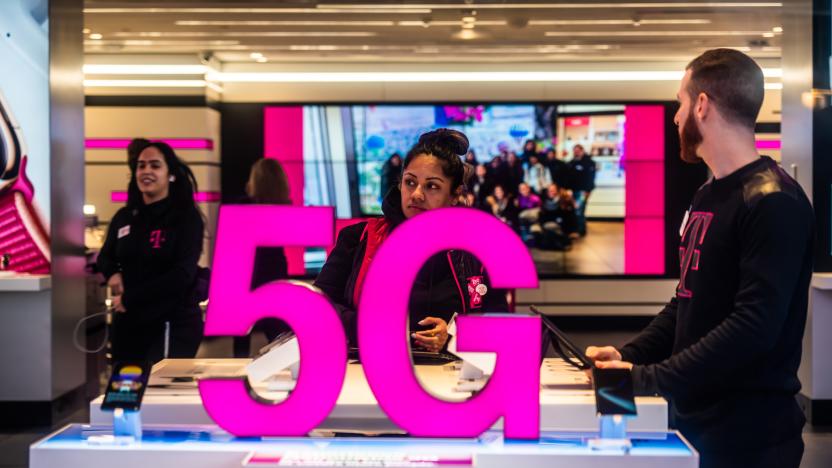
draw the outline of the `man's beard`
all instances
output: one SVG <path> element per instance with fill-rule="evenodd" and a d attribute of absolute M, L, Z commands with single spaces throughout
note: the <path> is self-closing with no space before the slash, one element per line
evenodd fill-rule
<path fill-rule="evenodd" d="M 681 149 L 680 156 L 683 161 L 694 164 L 702 162 L 702 160 L 697 154 L 697 149 L 702 142 L 703 138 L 691 110 L 688 114 L 687 118 L 683 125 L 680 134 L 680 143 Z"/>

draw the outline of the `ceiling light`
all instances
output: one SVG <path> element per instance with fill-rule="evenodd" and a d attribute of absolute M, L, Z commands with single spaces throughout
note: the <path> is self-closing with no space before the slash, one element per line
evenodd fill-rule
<path fill-rule="evenodd" d="M 84 87 L 151 87 L 190 88 L 198 88 L 206 86 L 206 81 L 202 80 L 90 80 L 84 79 Z"/>
<path fill-rule="evenodd" d="M 771 90 L 782 90 L 783 88 L 783 83 L 765 83 L 764 85 L 764 89 Z"/>
<path fill-rule="evenodd" d="M 474 16 L 466 16 L 462 17 L 462 22 L 465 23 L 472 23 L 476 22 L 476 17 Z"/>
<path fill-rule="evenodd" d="M 94 40 L 99 40 L 103 39 L 103 35 L 99 33 L 93 33 L 89 35 L 89 39 Z"/>
<path fill-rule="evenodd" d="M 462 29 L 457 33 L 452 36 L 464 40 L 470 40 L 478 38 L 479 36 L 477 32 L 473 30 L 473 25 L 467 28 L 464 24 Z"/>
<path fill-rule="evenodd" d="M 217 21 L 207 21 L 181 20 L 174 23 L 178 26 L 364 26 L 389 27 L 397 24 L 393 21 L 298 21 L 274 21 L 270 20 L 254 21 L 227 20 Z"/>
<path fill-rule="evenodd" d="M 465 23 L 460 26 L 464 29 L 465 29 L 469 30 L 474 28 L 476 24 L 472 23 Z"/>
<path fill-rule="evenodd" d="M 201 65 L 132 65 L 110 64 L 84 64 L 83 69 L 84 74 L 129 75 L 200 75 L 208 72 L 208 67 Z"/>
<path fill-rule="evenodd" d="M 259 52 L 253 52 L 250 54 L 250 58 L 255 59 L 255 60 L 263 57 L 263 54 Z"/>
<path fill-rule="evenodd" d="M 462 6 L 480 9 L 609 9 L 613 8 L 636 9 L 696 8 L 778 8 L 784 5 L 780 2 L 648 2 L 606 3 L 492 3 L 484 4 L 471 2 L 464 5 L 448 3 L 400 4 L 386 4 L 383 8 L 392 9 L 411 9 L 415 8 L 426 9 L 458 9 Z M 318 8 L 326 9 L 371 11 L 379 7 L 375 4 L 318 4 Z"/>
<path fill-rule="evenodd" d="M 432 21 L 428 22 L 422 21 L 398 21 L 395 25 L 400 26 L 415 27 L 420 26 L 424 27 L 431 26 L 453 26 L 451 27 L 459 26 L 460 22 L 458 21 Z M 479 26 L 505 26 L 508 22 L 504 20 L 480 20 L 475 22 Z"/>
<path fill-rule="evenodd" d="M 636 21 L 642 25 L 695 25 L 710 24 L 712 20 L 706 19 L 657 19 L 653 20 L 645 19 L 634 20 L 620 19 L 583 19 L 579 20 L 531 20 L 527 23 L 531 26 L 546 26 L 555 25 L 559 26 L 582 25 L 633 25 Z"/>
<path fill-rule="evenodd" d="M 778 33 L 778 34 L 783 32 L 783 28 L 779 26 L 775 26 L 777 27 L 773 27 L 772 30 L 774 33 Z"/>
<path fill-rule="evenodd" d="M 225 72 L 209 72 L 207 80 L 219 82 L 262 82 L 266 83 L 343 82 L 502 82 L 506 81 L 527 82 L 537 82 L 554 81 L 558 82 L 605 81 L 680 81 L 684 74 L 682 71 L 672 71 L 559 71 L 547 72 L 543 71 L 509 72 L 279 72 L 269 73 L 243 72 L 239 73 Z M 773 69 L 781 74 L 783 70 Z"/>
<path fill-rule="evenodd" d="M 92 31 L 88 28 L 83 28 L 82 31 L 83 34 L 88 34 Z"/>
<path fill-rule="evenodd" d="M 201 8 L 181 8 L 117 8 L 84 8 L 83 13 L 88 14 L 212 14 L 299 14 L 322 13 L 334 13 L 341 14 L 345 13 L 343 9 L 337 8 L 234 8 L 213 7 Z M 398 8 L 386 5 L 380 9 L 378 5 L 369 11 L 362 11 L 361 14 L 426 14 L 431 13 L 431 9 Z"/>
<path fill-rule="evenodd" d="M 256 62 L 260 63 L 264 63 L 268 62 L 268 59 L 266 57 L 260 56 L 262 57 L 255 58 Z"/>
<path fill-rule="evenodd" d="M 169 38 L 182 37 L 186 38 L 195 37 L 300 37 L 370 37 L 378 35 L 374 32 L 346 31 L 348 32 L 326 31 L 299 31 L 295 32 L 283 31 L 232 31 L 210 32 L 187 32 L 175 31 L 173 32 L 118 32 L 113 35 L 117 37 L 165 37 Z"/>
<path fill-rule="evenodd" d="M 199 41 L 159 40 L 155 40 L 146 39 L 142 40 L 119 40 L 97 41 L 84 41 L 84 46 L 103 46 L 107 45 L 128 46 L 138 47 L 155 46 L 231 46 L 240 44 L 240 41 L 232 40 L 210 41 Z"/>
<path fill-rule="evenodd" d="M 771 38 L 775 37 L 775 34 L 772 32 L 767 32 L 762 34 L 762 37 L 767 38 Z"/>
<path fill-rule="evenodd" d="M 545 32 L 545 37 L 634 37 L 657 36 L 674 36 L 681 37 L 704 36 L 757 36 L 768 33 L 761 31 L 647 31 L 641 30 L 639 31 L 555 31 Z"/>

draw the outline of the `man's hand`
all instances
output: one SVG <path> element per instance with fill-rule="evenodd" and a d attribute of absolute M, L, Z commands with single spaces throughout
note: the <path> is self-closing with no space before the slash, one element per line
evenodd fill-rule
<path fill-rule="evenodd" d="M 113 310 L 118 313 L 124 313 L 127 311 L 126 310 L 122 302 L 122 296 L 120 295 L 116 295 L 111 298 Z"/>
<path fill-rule="evenodd" d="M 623 369 L 632 370 L 633 364 L 626 361 L 616 360 L 610 361 L 596 361 L 596 367 L 600 369 Z"/>
<path fill-rule="evenodd" d="M 585 352 L 586 356 L 597 364 L 600 362 L 609 361 L 620 361 L 622 357 L 618 350 L 611 346 L 595 347 L 597 346 L 589 346 Z"/>

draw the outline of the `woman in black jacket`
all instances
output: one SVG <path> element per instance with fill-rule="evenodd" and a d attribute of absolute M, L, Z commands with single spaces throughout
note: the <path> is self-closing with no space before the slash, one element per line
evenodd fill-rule
<path fill-rule="evenodd" d="M 439 129 L 423 134 L 417 143 L 408 153 L 404 161 L 400 184 L 388 193 L 382 204 L 383 217 L 344 228 L 339 235 L 336 244 L 315 283 L 335 304 L 340 314 L 351 346 L 357 346 L 356 333 L 356 309 L 366 273 L 373 255 L 388 234 L 407 219 L 429 210 L 457 205 L 464 188 L 464 167 L 460 157 L 468 150 L 468 141 L 464 134 L 455 130 Z M 489 290 L 489 281 L 482 265 L 476 258 L 466 252 L 453 250 L 439 253 L 430 258 L 420 270 L 412 287 L 409 305 L 410 316 L 409 327 L 413 344 L 427 351 L 441 351 L 448 341 L 447 324 L 455 313 L 508 311 L 504 291 Z"/>
<path fill-rule="evenodd" d="M 145 147 L 131 168 L 132 176 L 129 184 L 127 205 L 116 213 L 109 226 L 107 237 L 98 258 L 98 265 L 112 291 L 112 305 L 114 310 L 112 347 L 114 361 L 131 360 L 145 360 L 155 362 L 167 357 L 184 358 L 194 357 L 203 335 L 203 323 L 200 308 L 192 295 L 202 248 L 204 222 L 194 202 L 196 182 L 192 172 L 176 155 L 169 145 L 155 141 Z"/>

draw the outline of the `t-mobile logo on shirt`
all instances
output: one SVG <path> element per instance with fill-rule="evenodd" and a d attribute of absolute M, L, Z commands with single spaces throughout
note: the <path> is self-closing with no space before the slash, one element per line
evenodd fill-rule
<path fill-rule="evenodd" d="M 161 248 L 161 244 L 165 242 L 165 236 L 163 230 L 153 230 L 150 234 L 150 242 L 153 249 L 157 249 Z"/>
<path fill-rule="evenodd" d="M 703 243 L 708 230 L 713 218 L 713 213 L 705 212 L 693 212 L 684 228 L 680 244 L 679 255 L 680 253 L 680 279 L 677 289 L 677 296 L 689 298 L 693 296 L 693 292 L 686 287 L 686 281 L 689 271 L 696 271 L 699 269 L 700 257 L 700 248 Z"/>

